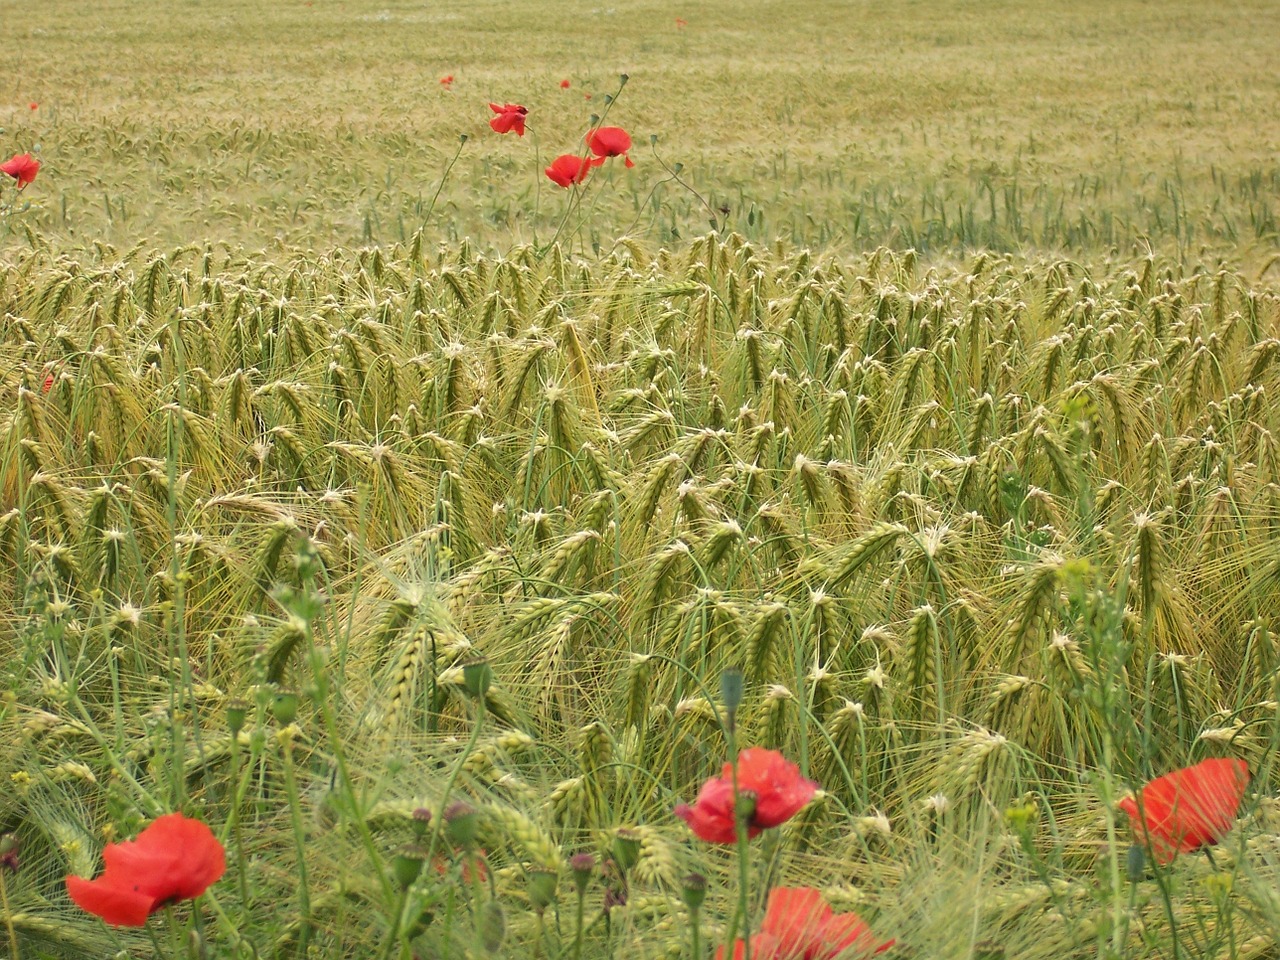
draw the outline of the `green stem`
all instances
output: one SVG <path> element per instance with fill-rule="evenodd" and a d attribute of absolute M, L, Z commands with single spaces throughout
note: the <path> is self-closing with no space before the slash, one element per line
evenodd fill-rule
<path fill-rule="evenodd" d="M 466 134 L 459 134 L 459 146 L 443 172 L 442 177 L 440 181 L 424 216 L 424 223 L 429 219 L 432 213 L 451 170 L 459 158 L 462 150 L 468 138 Z"/>
<path fill-rule="evenodd" d="M 695 909 L 690 911 L 690 916 L 691 930 L 690 934 L 691 946 L 691 960 L 701 960 L 700 924 L 699 911 Z"/>
<path fill-rule="evenodd" d="M 292 753 L 292 741 L 286 734 L 281 743 L 285 780 L 295 844 L 296 864 L 298 880 L 298 900 L 300 913 L 298 955 L 306 958 L 310 932 L 310 908 L 309 889 L 306 862 L 306 842 Z"/>
<path fill-rule="evenodd" d="M 247 880 L 247 862 L 245 857 L 240 815 L 240 802 L 241 798 L 239 766 L 240 766 L 238 732 L 231 736 L 230 754 L 231 766 L 232 808 L 230 812 L 230 823 L 237 864 L 237 878 L 241 901 L 242 914 L 247 915 L 250 905 L 250 901 Z"/>
<path fill-rule="evenodd" d="M 580 960 L 584 929 L 585 893 L 580 891 L 577 896 L 576 915 L 575 938 L 573 952 L 573 960 Z"/>
<path fill-rule="evenodd" d="M 19 960 L 19 950 L 9 902 L 4 874 L 6 867 L 0 864 L 0 906 L 4 913 L 4 921 L 10 945 L 10 955 L 13 960 Z"/>

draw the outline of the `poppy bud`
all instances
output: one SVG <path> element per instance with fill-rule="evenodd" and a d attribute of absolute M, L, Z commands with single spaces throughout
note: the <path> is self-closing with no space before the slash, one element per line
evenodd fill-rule
<path fill-rule="evenodd" d="M 595 869 L 596 863 L 595 857 L 590 853 L 581 851 L 570 858 L 570 868 L 573 873 L 575 884 L 580 895 L 585 893 Z"/>
<path fill-rule="evenodd" d="M 657 134 L 650 134 L 651 147 L 656 147 L 659 138 Z"/>
<path fill-rule="evenodd" d="M 742 702 L 744 693 L 744 676 L 740 668 L 730 667 L 722 671 L 720 678 L 721 695 L 728 718 L 729 729 L 734 729 L 737 711 Z"/>
<path fill-rule="evenodd" d="M 554 902 L 558 881 L 557 872 L 553 869 L 541 866 L 534 866 L 529 868 L 526 875 L 527 891 L 530 902 L 538 913 L 542 913 L 548 905 Z"/>
<path fill-rule="evenodd" d="M 397 852 L 392 862 L 393 873 L 397 882 L 403 890 L 409 888 L 419 876 L 427 856 L 426 850 L 417 845 L 407 845 Z"/>
<path fill-rule="evenodd" d="M 641 848 L 641 838 L 638 832 L 630 828 L 622 827 L 616 831 L 611 847 L 613 856 L 618 865 L 623 872 L 630 870 L 638 862 Z"/>
<path fill-rule="evenodd" d="M 1140 845 L 1134 844 L 1129 847 L 1126 857 L 1126 867 L 1127 879 L 1134 884 L 1139 882 L 1145 877 L 1145 852 Z"/>
<path fill-rule="evenodd" d="M 480 915 L 479 931 L 482 943 L 488 953 L 496 953 L 500 948 L 505 938 L 506 929 L 504 912 L 500 904 L 494 900 L 490 900 L 485 903 Z"/>
<path fill-rule="evenodd" d="M 624 85 L 628 82 L 629 78 L 628 74 L 622 73 L 624 74 L 620 74 L 620 84 Z"/>
<path fill-rule="evenodd" d="M 465 801 L 456 801 L 445 808 L 444 815 L 447 835 L 452 842 L 461 847 L 468 848 L 475 842 L 478 833 L 479 819 L 479 814 L 473 806 Z"/>
<path fill-rule="evenodd" d="M 16 872 L 19 865 L 18 855 L 19 845 L 18 838 L 12 832 L 0 836 L 0 869 L 6 869 L 12 872 Z"/>
<path fill-rule="evenodd" d="M 226 708 L 226 718 L 228 729 L 232 737 L 236 738 L 245 725 L 249 703 L 237 697 L 228 702 Z"/>
<path fill-rule="evenodd" d="M 463 674 L 464 688 L 469 695 L 476 698 L 484 696 L 490 687 L 492 680 L 492 670 L 486 657 L 479 657 L 464 663 L 462 668 Z"/>
<path fill-rule="evenodd" d="M 291 691 L 278 691 L 273 699 L 272 710 L 273 716 L 278 724 L 285 726 L 292 724 L 296 717 L 298 708 L 298 697 L 296 693 Z"/>
<path fill-rule="evenodd" d="M 412 825 L 415 832 L 419 839 L 425 837 L 426 832 L 432 819 L 432 812 L 428 809 L 424 807 L 418 807 L 412 813 Z"/>
<path fill-rule="evenodd" d="M 705 899 L 707 888 L 707 879 L 703 875 L 696 873 L 691 873 L 682 878 L 682 898 L 690 913 L 694 913 L 699 910 Z"/>

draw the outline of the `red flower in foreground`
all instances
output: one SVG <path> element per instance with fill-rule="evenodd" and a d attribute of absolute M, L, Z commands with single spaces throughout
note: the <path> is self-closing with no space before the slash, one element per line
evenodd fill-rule
<path fill-rule="evenodd" d="M 571 87 L 571 83 L 569 79 L 562 79 L 559 84 L 561 89 L 568 89 Z"/>
<path fill-rule="evenodd" d="M 39 161 L 35 160 L 30 153 L 15 155 L 8 161 L 0 165 L 0 171 L 16 179 L 18 189 L 21 190 L 34 181 L 41 165 Z"/>
<path fill-rule="evenodd" d="M 197 897 L 222 876 L 225 870 L 225 851 L 209 827 L 202 822 L 176 813 L 157 818 L 133 840 L 107 845 L 103 851 L 104 873 L 92 882 L 77 876 L 66 877 L 68 893 L 77 905 L 114 926 L 143 926 L 148 916 L 166 904 Z"/>
<path fill-rule="evenodd" d="M 631 136 L 621 127 L 600 127 L 590 132 L 585 139 L 592 153 L 596 155 L 596 159 L 590 161 L 597 166 L 602 165 L 606 159 L 616 156 L 624 156 L 626 168 L 634 167 L 634 163 L 627 155 L 632 145 Z"/>
<path fill-rule="evenodd" d="M 1137 841 L 1150 847 L 1151 853 L 1160 864 L 1169 864 L 1177 854 L 1214 844 L 1231 829 L 1250 778 L 1247 762 L 1238 759 L 1214 758 L 1160 777 L 1148 783 L 1137 796 L 1120 800 L 1119 807 L 1129 815 Z"/>
<path fill-rule="evenodd" d="M 522 138 L 525 131 L 525 125 L 528 109 L 521 105 L 508 103 L 501 105 L 490 102 L 489 105 L 492 111 L 498 115 L 490 119 L 490 125 L 496 132 L 503 134 L 513 131 Z"/>
<path fill-rule="evenodd" d="M 545 170 L 546 175 L 559 186 L 567 188 L 576 183 L 582 183 L 590 172 L 591 162 L 574 154 L 564 154 L 557 157 Z"/>
<path fill-rule="evenodd" d="M 783 888 L 771 890 L 760 932 L 751 938 L 752 956 L 761 960 L 834 960 L 836 956 L 866 957 L 882 953 L 894 944 L 894 939 L 879 944 L 867 924 L 854 913 L 835 914 L 823 900 L 820 891 L 813 887 Z M 734 945 L 733 960 L 744 956 L 744 942 L 739 938 Z M 717 960 L 724 960 L 725 952 L 722 945 L 716 953 Z"/>
<path fill-rule="evenodd" d="M 754 809 L 747 822 L 748 836 L 753 837 L 763 830 L 783 823 L 804 807 L 817 791 L 817 783 L 800 776 L 799 768 L 776 751 L 760 748 L 749 748 L 740 752 L 738 760 L 738 783 L 740 793 L 750 793 L 754 799 Z M 726 763 L 720 776 L 704 783 L 693 806 L 681 804 L 675 808 L 675 814 L 685 820 L 699 838 L 712 843 L 732 843 L 736 842 L 734 802 L 731 765 Z"/>
<path fill-rule="evenodd" d="M 454 76 L 450 74 L 441 77 L 439 81 L 440 84 L 447 88 L 454 82 Z"/>

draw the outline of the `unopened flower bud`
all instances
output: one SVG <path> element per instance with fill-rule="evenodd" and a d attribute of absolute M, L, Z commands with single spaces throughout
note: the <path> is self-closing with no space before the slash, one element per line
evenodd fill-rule
<path fill-rule="evenodd" d="M 480 913 L 479 930 L 482 943 L 486 951 L 490 953 L 495 953 L 500 949 L 505 938 L 506 928 L 504 911 L 499 903 L 495 900 L 489 900 L 484 905 Z"/>
<path fill-rule="evenodd" d="M 473 845 L 477 838 L 479 823 L 479 814 L 473 806 L 465 801 L 456 801 L 445 808 L 444 815 L 447 835 L 452 842 L 458 846 L 468 848 Z"/>
<path fill-rule="evenodd" d="M 420 875 L 427 853 L 425 849 L 417 845 L 407 845 L 399 850 L 393 859 L 392 864 L 393 873 L 397 882 L 402 889 L 408 889 Z"/>
<path fill-rule="evenodd" d="M 699 910 L 705 899 L 707 888 L 707 879 L 703 875 L 696 873 L 690 873 L 681 880 L 681 891 L 683 900 L 688 910 L 693 913 Z"/>
<path fill-rule="evenodd" d="M 226 706 L 226 720 L 228 729 L 233 739 L 236 738 L 245 725 L 249 704 L 243 699 L 236 698 L 229 701 Z"/>
<path fill-rule="evenodd" d="M 612 854 L 620 869 L 624 872 L 628 871 L 638 863 L 641 846 L 641 838 L 638 832 L 630 828 L 623 827 L 616 830 L 612 845 Z"/>
<path fill-rule="evenodd" d="M 284 727 L 292 723 L 296 717 L 298 709 L 298 697 L 295 692 L 282 690 L 277 692 L 272 703 L 272 713 L 277 723 Z"/>
<path fill-rule="evenodd" d="M 490 688 L 492 680 L 492 670 L 486 657 L 479 657 L 464 664 L 462 668 L 464 688 L 469 695 L 475 698 L 483 697 Z"/>
<path fill-rule="evenodd" d="M 526 875 L 527 891 L 530 902 L 538 913 L 543 912 L 547 906 L 554 902 L 558 881 L 557 872 L 553 869 L 541 866 L 534 866 L 529 868 Z"/>
<path fill-rule="evenodd" d="M 1145 852 L 1141 846 L 1134 844 L 1129 847 L 1126 858 L 1126 871 L 1128 880 L 1134 884 L 1138 883 L 1145 877 Z"/>
<path fill-rule="evenodd" d="M 570 858 L 570 867 L 574 877 L 574 881 L 579 894 L 584 894 L 590 882 L 596 866 L 596 858 L 589 852 L 580 852 Z"/>
<path fill-rule="evenodd" d="M 417 837 L 421 839 L 425 836 L 432 819 L 432 813 L 430 809 L 423 807 L 418 807 L 412 813 L 412 826 Z"/>

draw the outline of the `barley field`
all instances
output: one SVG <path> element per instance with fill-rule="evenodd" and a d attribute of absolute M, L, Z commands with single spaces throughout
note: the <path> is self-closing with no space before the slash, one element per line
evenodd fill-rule
<path fill-rule="evenodd" d="M 1280 956 L 1280 412 L 1280 76 L 1273 67 L 1280 8 L 1270 3 L 773 3 L 296 2 L 54 3 L 7 16 L 0 151 L 39 159 L 34 182 L 0 184 L 0 801 L 0 953 L 23 958 L 820 958 L 1263 960 Z M 563 190 L 541 172 L 603 123 L 627 128 L 634 146 Z M 528 107 L 526 135 L 491 129 L 489 102 Z M 185 832 L 186 847 L 152 850 L 156 828 Z"/>

